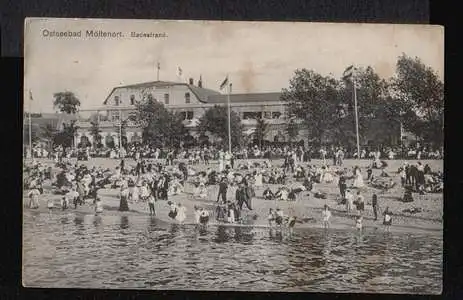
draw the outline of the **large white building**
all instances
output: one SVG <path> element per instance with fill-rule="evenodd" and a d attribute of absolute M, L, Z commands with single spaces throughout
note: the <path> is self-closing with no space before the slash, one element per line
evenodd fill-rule
<path fill-rule="evenodd" d="M 141 130 L 134 120 L 136 115 L 136 103 L 149 93 L 154 99 L 164 104 L 169 110 L 181 113 L 184 119 L 184 124 L 189 130 L 191 135 L 197 137 L 198 133 L 196 129 L 200 118 L 208 108 L 218 105 L 227 105 L 227 95 L 203 87 L 200 80 L 195 85 L 192 79 L 188 83 L 157 81 L 115 87 L 104 101 L 101 107 L 79 111 L 78 132 L 76 138 L 76 144 L 87 138 L 93 144 L 93 138 L 90 134 L 91 118 L 97 118 L 101 132 L 103 143 L 117 145 L 119 141 L 119 120 L 127 120 L 126 137 L 128 142 L 141 141 Z M 287 117 L 285 110 L 285 104 L 281 101 L 279 92 L 265 93 L 230 94 L 231 109 L 241 117 L 245 133 L 251 135 L 257 123 L 256 118 L 264 118 L 269 129 L 264 139 L 271 141 L 288 141 L 285 131 Z"/>

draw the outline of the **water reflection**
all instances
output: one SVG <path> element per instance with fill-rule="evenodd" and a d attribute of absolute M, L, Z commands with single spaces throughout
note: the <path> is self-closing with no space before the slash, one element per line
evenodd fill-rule
<path fill-rule="evenodd" d="M 81 216 L 75 216 L 74 221 L 76 231 L 75 229 L 74 234 L 76 235 L 84 235 L 85 230 L 84 221 L 83 217 Z"/>
<path fill-rule="evenodd" d="M 269 229 L 269 235 L 270 239 L 275 241 L 280 242 L 283 240 L 283 235 L 281 230 L 273 229 Z"/>
<path fill-rule="evenodd" d="M 124 215 L 122 217 L 121 215 L 120 228 L 121 229 L 128 229 L 129 227 L 129 220 L 128 216 Z"/>
<path fill-rule="evenodd" d="M 24 280 L 28 285 L 72 287 L 171 289 L 209 289 L 295 291 L 338 291 L 394 293 L 398 292 L 425 293 L 440 291 L 442 271 L 442 237 L 392 234 L 366 231 L 360 236 L 356 231 L 316 230 L 296 230 L 292 237 L 289 232 L 276 229 L 267 230 L 235 227 L 200 227 L 172 225 L 156 222 L 155 218 L 120 216 L 67 216 L 48 221 L 48 214 L 38 215 L 34 218 L 32 214 L 24 216 Z M 70 255 L 69 249 L 80 249 Z M 123 275 L 115 276 L 122 269 Z"/>
<path fill-rule="evenodd" d="M 226 227 L 222 226 L 218 226 L 213 241 L 217 243 L 225 243 L 229 241 L 230 239 L 229 235 L 228 235 Z"/>
<path fill-rule="evenodd" d="M 96 228 L 100 227 L 102 223 L 102 217 L 99 215 L 95 215 L 93 218 L 93 224 L 95 227 Z"/>

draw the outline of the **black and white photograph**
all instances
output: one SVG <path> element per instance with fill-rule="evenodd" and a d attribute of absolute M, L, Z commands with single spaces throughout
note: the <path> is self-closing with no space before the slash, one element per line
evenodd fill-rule
<path fill-rule="evenodd" d="M 295 292 L 405 294 L 442 294 L 444 199 L 444 27 L 433 25 L 337 23 L 99 19 L 28 18 L 24 22 L 24 79 L 22 211 L 22 286 L 42 288 Z"/>

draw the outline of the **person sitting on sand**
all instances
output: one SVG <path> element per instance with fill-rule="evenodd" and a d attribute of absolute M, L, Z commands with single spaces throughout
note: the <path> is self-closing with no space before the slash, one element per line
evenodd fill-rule
<path fill-rule="evenodd" d="M 271 191 L 269 186 L 267 186 L 263 193 L 263 198 L 266 200 L 273 200 L 275 196 L 272 191 Z"/>
<path fill-rule="evenodd" d="M 389 211 L 389 207 L 386 207 L 385 211 L 383 213 L 384 217 L 383 221 L 383 225 L 385 225 L 385 229 L 388 233 L 389 232 L 391 224 L 392 224 L 392 212 Z"/>
<path fill-rule="evenodd" d="M 275 195 L 275 197 L 282 201 L 287 201 L 288 199 L 289 192 L 288 188 L 284 187 L 281 187 L 277 192 Z"/>
<path fill-rule="evenodd" d="M 330 221 L 329 221 L 331 217 L 331 213 L 329 209 L 328 205 L 324 205 L 324 208 L 322 212 L 322 216 L 323 220 L 322 219 L 323 225 L 325 229 L 330 227 Z"/>
<path fill-rule="evenodd" d="M 207 198 L 207 187 L 206 187 L 204 182 L 200 182 L 200 183 L 198 187 L 195 192 L 195 196 L 199 198 L 203 199 Z"/>

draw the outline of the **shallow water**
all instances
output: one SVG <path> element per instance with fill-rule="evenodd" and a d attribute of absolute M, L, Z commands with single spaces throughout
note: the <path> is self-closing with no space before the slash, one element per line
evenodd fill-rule
<path fill-rule="evenodd" d="M 442 278 L 442 236 L 433 236 L 368 232 L 362 235 L 353 231 L 295 230 L 292 235 L 264 229 L 212 227 L 203 230 L 192 226 L 168 225 L 153 218 L 141 216 L 102 216 L 66 214 L 51 215 L 27 211 L 24 216 L 23 255 L 23 282 L 28 287 L 47 287 L 129 289 L 196 289 L 219 290 L 351 292 L 392 293 L 440 293 Z"/>

